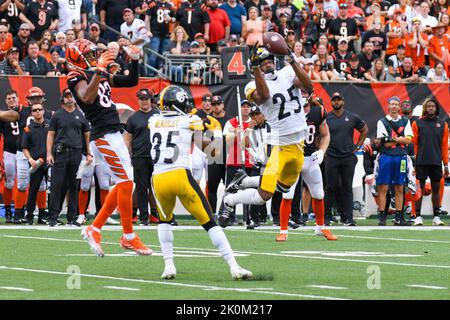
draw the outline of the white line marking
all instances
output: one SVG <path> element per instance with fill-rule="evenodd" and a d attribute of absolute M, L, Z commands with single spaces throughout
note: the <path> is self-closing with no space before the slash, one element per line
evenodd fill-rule
<path fill-rule="evenodd" d="M 445 287 L 435 286 L 421 285 L 413 284 L 411 285 L 406 285 L 407 287 L 420 288 L 430 289 L 441 290 L 446 290 L 449 288 Z"/>
<path fill-rule="evenodd" d="M 256 252 L 238 251 L 236 249 L 235 254 L 254 255 L 260 255 L 282 257 L 287 257 L 309 259 L 329 260 L 334 261 L 352 262 L 361 263 L 380 264 L 391 265 L 406 266 L 424 268 L 435 268 L 450 269 L 450 265 L 430 265 L 424 264 L 402 263 L 395 262 L 377 261 L 371 260 L 345 259 L 326 257 L 306 256 L 289 254 L 271 253 Z M 32 239 L 41 240 L 60 241 L 71 242 L 85 242 L 84 240 L 64 239 L 52 238 L 32 237 L 4 235 L 0 235 L 4 237 Z M 194 248 L 186 248 L 184 249 L 197 250 L 214 250 L 216 249 Z M 117 243 L 109 242 L 102 242 L 102 244 L 106 244 L 117 245 Z M 178 249 L 182 249 L 184 247 L 174 247 Z M 160 246 L 154 245 L 155 248 Z"/>
<path fill-rule="evenodd" d="M 32 292 L 35 290 L 27 288 L 13 287 L 4 286 L 0 286 L 0 289 L 15 291 L 28 292 Z"/>
<path fill-rule="evenodd" d="M 233 288 L 213 286 L 189 284 L 182 283 L 178 282 L 158 281 L 118 277 L 107 276 L 103 275 L 83 274 L 76 274 L 83 277 L 101 279 L 105 279 L 121 281 L 141 283 L 163 285 L 195 288 L 203 290 L 209 289 L 209 290 L 213 289 L 223 291 L 228 291 L 249 292 L 253 294 L 262 294 L 284 296 L 288 296 L 306 298 L 314 299 L 335 300 L 349 300 L 340 298 L 327 296 L 312 295 L 293 293 L 280 292 L 266 291 L 254 290 L 251 288 Z M 68 276 L 73 275 L 72 273 L 38 269 L 34 269 L 15 267 L 4 266 L 0 266 L 0 269 L 18 271 L 40 273 L 60 275 Z"/>
<path fill-rule="evenodd" d="M 339 290 L 346 290 L 349 288 L 343 287 L 332 286 L 324 285 L 307 285 L 307 287 L 316 288 L 324 289 Z"/>
<path fill-rule="evenodd" d="M 337 257 L 421 257 L 424 255 L 410 254 L 388 254 L 383 252 L 379 252 L 349 251 L 337 252 L 317 251 L 281 251 L 281 253 L 294 254 L 312 254 L 324 256 Z"/>
<path fill-rule="evenodd" d="M 436 240 L 416 239 L 394 238 L 378 237 L 364 236 L 360 236 L 344 235 L 336 234 L 338 237 L 347 238 L 365 239 L 376 240 L 380 240 L 384 241 L 388 240 L 395 241 L 416 242 L 427 243 L 437 243 L 450 244 L 450 241 L 440 240 Z M 295 231 L 289 231 L 289 235 L 293 235 L 312 236 L 317 237 L 315 234 L 302 232 L 302 233 Z M 275 234 L 275 232 L 267 231 L 262 231 L 256 230 L 256 232 L 262 233 L 266 233 Z M 230 231 L 245 232 L 243 231 L 249 232 L 246 230 L 230 229 Z M 406 229 L 402 229 L 400 230 L 404 230 Z"/>
<path fill-rule="evenodd" d="M 136 288 L 125 287 L 111 286 L 104 286 L 104 288 L 109 289 L 116 290 L 133 291 L 139 291 L 142 289 Z"/>

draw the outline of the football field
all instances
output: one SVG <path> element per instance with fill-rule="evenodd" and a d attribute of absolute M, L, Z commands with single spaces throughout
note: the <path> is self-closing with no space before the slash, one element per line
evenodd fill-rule
<path fill-rule="evenodd" d="M 254 280 L 233 281 L 226 263 L 212 245 L 206 232 L 199 226 L 181 224 L 174 229 L 177 276 L 175 280 L 162 280 L 163 263 L 155 226 L 134 228 L 144 242 L 155 251 L 152 256 L 138 256 L 121 248 L 118 242 L 121 235 L 121 227 L 106 227 L 102 233 L 105 258 L 93 256 L 86 242 L 80 238 L 80 228 L 62 227 L 0 226 L 0 299 L 132 299 L 170 300 L 215 299 L 233 300 L 342 299 L 450 299 L 450 227 L 389 227 L 381 228 L 373 226 L 343 227 L 330 227 L 339 238 L 337 242 L 313 235 L 313 227 L 305 227 L 290 231 L 288 241 L 283 243 L 274 242 L 278 229 L 274 227 L 263 227 L 250 231 L 241 226 L 226 228 L 225 232 L 236 254 L 238 263 L 254 273 Z"/>

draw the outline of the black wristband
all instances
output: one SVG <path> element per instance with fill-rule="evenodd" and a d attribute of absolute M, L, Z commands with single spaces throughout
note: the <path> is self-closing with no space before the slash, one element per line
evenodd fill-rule
<path fill-rule="evenodd" d="M 109 75 L 107 72 L 100 70 L 97 69 L 96 72 L 97 75 L 104 78 L 108 78 L 108 74 Z"/>

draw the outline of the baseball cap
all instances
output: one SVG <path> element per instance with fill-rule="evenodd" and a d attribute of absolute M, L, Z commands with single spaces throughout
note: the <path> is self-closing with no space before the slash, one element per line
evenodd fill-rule
<path fill-rule="evenodd" d="M 6 56 L 7 56 L 12 53 L 20 53 L 19 49 L 18 48 L 13 46 L 14 47 L 9 48 L 6 54 Z"/>
<path fill-rule="evenodd" d="M 287 32 L 288 36 L 290 34 L 295 34 L 295 31 L 291 29 L 290 28 Z"/>
<path fill-rule="evenodd" d="M 21 30 L 29 30 L 31 29 L 29 24 L 25 23 L 22 23 L 19 28 Z"/>
<path fill-rule="evenodd" d="M 350 57 L 350 61 L 358 61 L 359 60 L 358 55 L 357 56 L 354 52 Z"/>
<path fill-rule="evenodd" d="M 3 19 L 0 20 L 0 25 L 8 26 L 9 24 L 8 20 L 7 20 L 3 18 Z"/>
<path fill-rule="evenodd" d="M 339 4 L 339 8 L 348 8 L 348 7 L 347 3 L 344 2 Z"/>
<path fill-rule="evenodd" d="M 349 41 L 345 38 L 341 38 L 338 40 L 338 44 L 342 43 L 343 42 L 349 43 L 347 42 Z"/>
<path fill-rule="evenodd" d="M 153 96 L 151 92 L 146 88 L 144 88 L 140 89 L 137 93 L 137 97 L 140 99 L 149 99 Z"/>
<path fill-rule="evenodd" d="M 312 64 L 314 64 L 314 61 L 310 58 L 306 58 L 305 61 L 305 65 Z"/>
<path fill-rule="evenodd" d="M 204 37 L 204 34 L 202 33 L 196 33 L 194 37 L 194 39 L 198 38 L 199 37 Z"/>
<path fill-rule="evenodd" d="M 247 99 L 245 99 L 241 101 L 241 108 L 244 104 L 248 104 L 251 108 L 252 104 L 253 103 L 250 103 Z"/>
<path fill-rule="evenodd" d="M 408 105 L 412 106 L 412 102 L 409 100 L 405 100 L 403 101 L 402 101 L 401 105 L 403 106 L 404 105 Z"/>
<path fill-rule="evenodd" d="M 190 43 L 190 47 L 194 47 L 195 46 L 199 47 L 200 46 L 199 42 L 195 41 L 193 41 Z"/>
<path fill-rule="evenodd" d="M 223 40 L 219 40 L 218 42 L 218 46 L 221 47 L 226 47 L 227 45 L 225 41 Z"/>
<path fill-rule="evenodd" d="M 131 13 L 133 13 L 132 9 L 128 8 L 124 8 L 126 9 L 123 9 L 122 14 L 123 15 L 128 12 Z"/>
<path fill-rule="evenodd" d="M 271 10 L 270 6 L 268 5 L 264 5 L 260 7 L 262 8 L 260 9 L 265 10 Z"/>
<path fill-rule="evenodd" d="M 254 114 L 252 115 L 254 115 L 262 113 L 259 107 L 255 105 L 254 104 L 251 108 L 250 115 Z"/>
<path fill-rule="evenodd" d="M 401 9 L 399 8 L 398 8 L 394 10 L 393 14 L 402 14 L 403 13 Z"/>
<path fill-rule="evenodd" d="M 215 96 L 213 96 L 212 99 L 211 104 L 219 104 L 223 103 L 223 100 L 221 96 L 217 95 Z"/>
<path fill-rule="evenodd" d="M 287 17 L 290 15 L 286 12 L 282 12 L 281 14 L 280 12 L 280 17 Z"/>
<path fill-rule="evenodd" d="M 231 42 L 236 41 L 237 43 L 238 39 L 237 35 L 233 34 L 231 35 L 230 36 L 230 41 L 233 41 Z"/>
<path fill-rule="evenodd" d="M 202 101 L 211 101 L 212 97 L 211 94 L 206 94 L 202 96 Z"/>
<path fill-rule="evenodd" d="M 335 94 L 334 92 L 331 98 L 331 100 L 339 99 L 344 100 L 344 98 L 339 92 L 335 92 Z"/>
<path fill-rule="evenodd" d="M 401 100 L 400 99 L 398 96 L 393 96 L 388 99 L 388 103 L 391 103 L 393 101 L 397 101 L 399 104 Z"/>
<path fill-rule="evenodd" d="M 73 95 L 70 89 L 69 88 L 65 88 L 62 93 L 61 95 L 62 97 L 66 97 L 68 95 Z"/>

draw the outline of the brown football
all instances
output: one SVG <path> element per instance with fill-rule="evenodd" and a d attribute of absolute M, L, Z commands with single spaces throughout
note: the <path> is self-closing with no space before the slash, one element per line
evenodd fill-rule
<path fill-rule="evenodd" d="M 275 32 L 268 32 L 263 34 L 263 46 L 271 53 L 275 55 L 284 55 L 288 54 L 289 50 L 287 44 L 285 40 L 279 33 Z"/>

